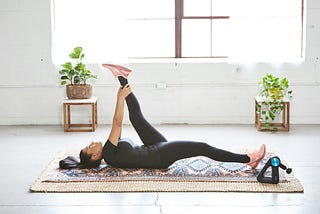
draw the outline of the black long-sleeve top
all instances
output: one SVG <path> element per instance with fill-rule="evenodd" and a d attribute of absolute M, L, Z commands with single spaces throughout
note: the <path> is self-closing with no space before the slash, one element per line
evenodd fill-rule
<path fill-rule="evenodd" d="M 104 159 L 106 163 L 112 166 L 122 168 L 162 168 L 158 150 L 156 145 L 146 145 L 148 146 L 143 145 L 139 146 L 134 144 L 130 139 L 120 139 L 117 146 L 113 145 L 108 139 L 104 146 L 102 154 Z"/>

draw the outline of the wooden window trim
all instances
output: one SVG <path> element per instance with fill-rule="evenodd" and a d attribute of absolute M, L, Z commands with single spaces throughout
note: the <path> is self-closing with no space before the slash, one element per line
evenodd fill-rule
<path fill-rule="evenodd" d="M 183 19 L 228 19 L 231 17 L 227 16 L 183 16 L 182 20 Z"/>
<path fill-rule="evenodd" d="M 183 8 L 183 0 L 175 0 L 175 58 L 181 58 L 182 54 L 181 49 L 182 44 L 181 40 L 182 32 L 182 26 Z"/>
<path fill-rule="evenodd" d="M 305 46 L 304 41 L 304 14 L 305 16 L 304 11 L 304 0 L 301 0 L 302 3 L 301 8 L 301 46 L 300 55 L 301 59 L 303 57 L 304 47 Z"/>

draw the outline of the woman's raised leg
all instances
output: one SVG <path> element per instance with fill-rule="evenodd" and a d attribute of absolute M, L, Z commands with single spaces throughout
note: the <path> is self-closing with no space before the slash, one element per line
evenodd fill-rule
<path fill-rule="evenodd" d="M 129 113 L 129 119 L 144 145 L 150 145 L 161 142 L 166 142 L 167 140 L 164 136 L 149 123 L 145 118 L 141 110 L 140 105 L 136 97 L 133 93 L 131 93 L 126 97 L 126 101 Z M 128 83 L 127 79 L 119 75 L 118 79 L 121 85 L 124 86 Z"/>
<path fill-rule="evenodd" d="M 145 118 L 141 110 L 140 105 L 136 97 L 133 93 L 131 93 L 126 97 L 126 101 L 129 112 L 129 118 L 134 128 L 142 141 L 144 145 L 150 145 L 161 142 L 166 142 L 167 140 L 164 136 L 149 123 Z"/>
<path fill-rule="evenodd" d="M 141 109 L 139 103 L 137 99 L 133 93 L 131 93 L 126 97 L 126 101 L 129 112 L 129 118 L 133 126 L 143 143 L 143 144 L 147 145 L 151 145 L 156 143 L 163 142 L 167 141 L 165 137 L 150 124 L 144 117 L 141 111 Z M 124 85 L 128 84 L 127 78 L 129 74 L 132 70 L 126 67 L 118 65 L 110 64 L 103 64 L 103 66 L 107 68 L 112 72 L 115 77 L 117 77 L 121 85 L 122 86 L 126 86 Z"/>

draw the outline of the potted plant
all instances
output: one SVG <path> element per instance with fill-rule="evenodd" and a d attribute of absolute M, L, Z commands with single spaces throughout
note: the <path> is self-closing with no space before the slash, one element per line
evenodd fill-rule
<path fill-rule="evenodd" d="M 87 80 L 94 78 L 95 80 L 98 76 L 93 75 L 90 70 L 86 69 L 86 65 L 82 61 L 84 56 L 82 47 L 75 47 L 73 51 L 69 55 L 73 62 L 66 62 L 65 64 L 61 64 L 62 68 L 59 72 L 61 79 L 61 85 L 66 85 L 67 98 L 72 99 L 89 99 L 92 95 L 92 85 L 87 84 Z"/>
<path fill-rule="evenodd" d="M 262 102 L 257 105 L 257 112 L 261 117 L 258 119 L 262 122 L 266 128 L 271 129 L 271 122 L 275 120 L 280 114 L 283 110 L 283 105 L 282 103 L 284 99 L 291 99 L 293 95 L 291 90 L 289 90 L 289 83 L 286 77 L 281 79 L 277 77 L 270 74 L 266 74 L 258 83 L 260 88 L 259 95 L 261 96 Z M 278 128 L 272 128 L 276 131 Z"/>

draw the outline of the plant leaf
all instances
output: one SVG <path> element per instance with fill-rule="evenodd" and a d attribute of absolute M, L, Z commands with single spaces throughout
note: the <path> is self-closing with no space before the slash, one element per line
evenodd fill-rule
<path fill-rule="evenodd" d="M 66 69 L 71 70 L 72 68 L 72 63 L 70 62 L 68 62 L 64 64 L 61 64 L 62 67 Z"/>
<path fill-rule="evenodd" d="M 61 80 L 61 85 L 66 85 L 67 83 L 67 81 L 63 80 L 62 82 Z"/>

